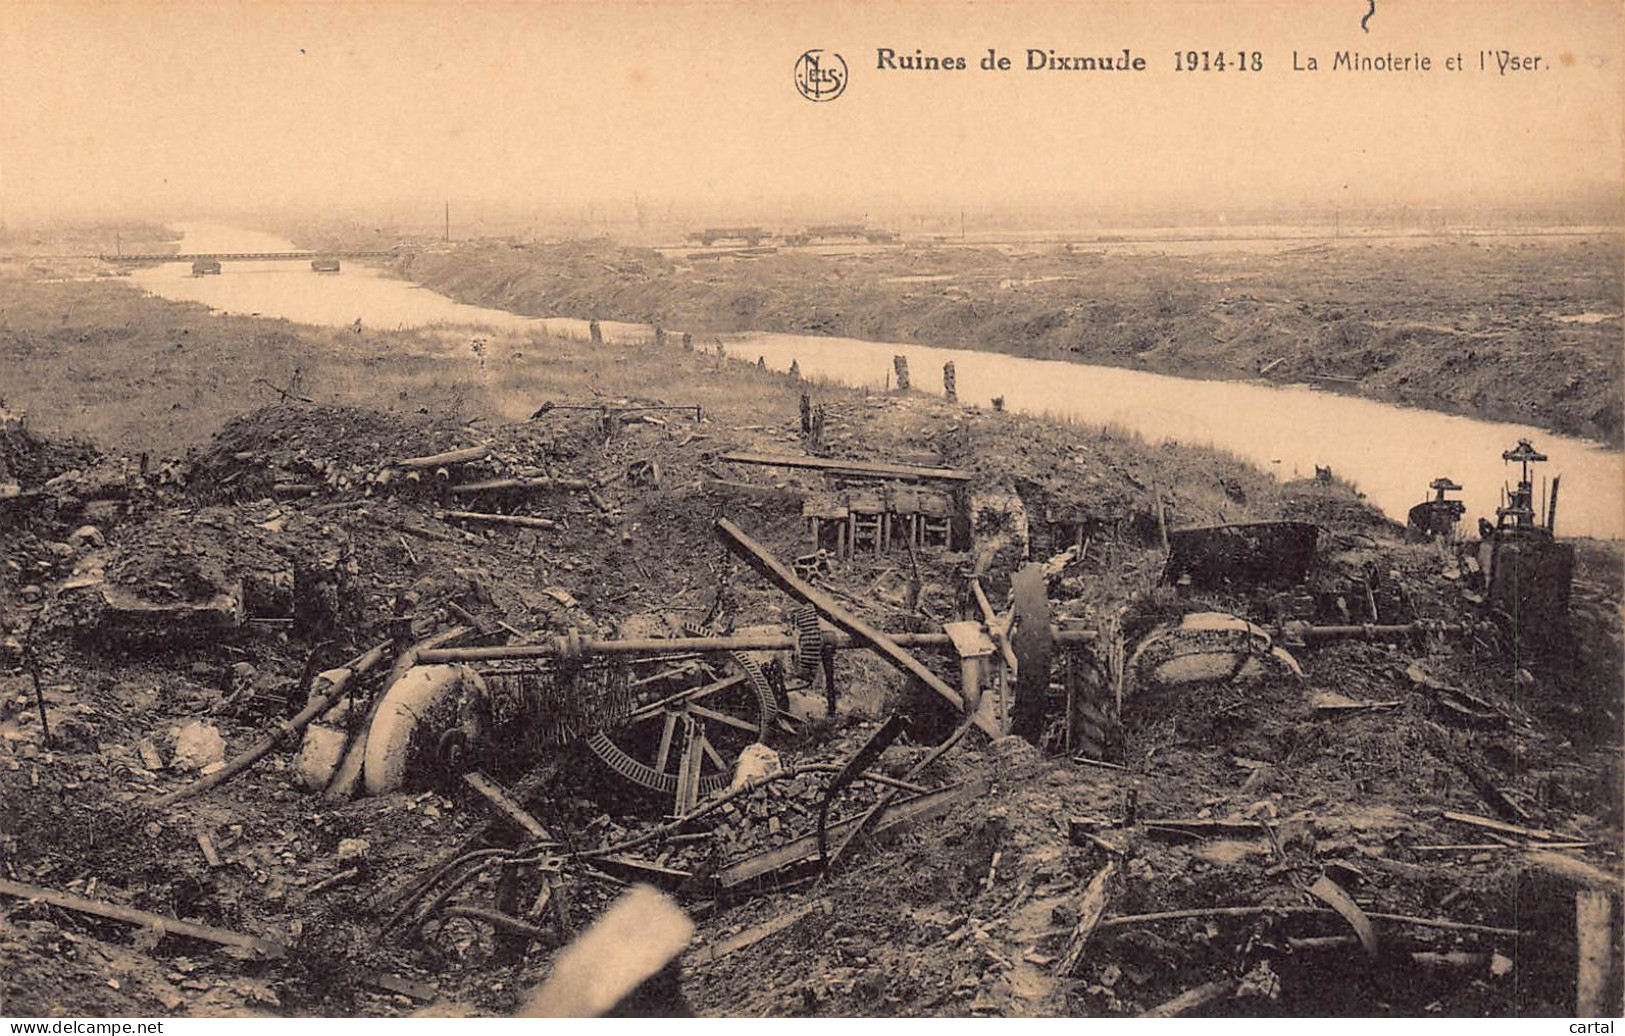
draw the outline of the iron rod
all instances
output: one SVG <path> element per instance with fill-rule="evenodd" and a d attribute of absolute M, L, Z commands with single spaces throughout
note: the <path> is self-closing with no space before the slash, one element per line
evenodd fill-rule
<path fill-rule="evenodd" d="M 796 649 L 797 637 L 784 634 L 761 634 L 713 637 L 641 638 L 615 640 L 581 639 L 579 648 L 582 655 L 663 654 L 675 652 L 712 653 L 738 651 L 778 651 Z M 539 644 L 427 650 L 419 653 L 418 661 L 423 664 L 557 657 L 567 652 L 557 641 Z M 887 635 L 898 646 L 945 651 L 952 650 L 952 639 L 945 633 L 901 633 Z M 1062 644 L 1093 643 L 1097 636 L 1091 630 L 1052 630 L 1055 641 Z M 868 648 L 867 644 L 845 633 L 838 632 L 832 635 L 833 646 L 842 650 Z"/>

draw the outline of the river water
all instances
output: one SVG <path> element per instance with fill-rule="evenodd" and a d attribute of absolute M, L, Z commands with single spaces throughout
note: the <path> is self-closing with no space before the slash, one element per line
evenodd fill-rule
<path fill-rule="evenodd" d="M 1429 481 L 1444 474 L 1463 485 L 1469 525 L 1478 515 L 1492 518 L 1503 486 L 1516 481 L 1517 469 L 1499 458 L 1521 438 L 1529 438 L 1551 461 L 1537 469 L 1537 478 L 1563 475 L 1557 527 L 1562 535 L 1625 536 L 1625 457 L 1594 444 L 1526 426 L 1488 422 L 1297 387 L 1187 379 L 1115 368 L 1020 358 L 997 353 L 790 334 L 696 335 L 707 348 L 720 341 L 730 355 L 785 371 L 795 360 L 804 376 L 856 386 L 883 387 L 889 381 L 893 355 L 906 355 L 915 388 L 941 393 L 943 363 L 954 361 L 960 401 L 985 406 L 1002 395 L 1009 410 L 1121 426 L 1154 441 L 1171 440 L 1222 447 L 1283 478 L 1312 474 L 1317 463 L 1356 483 L 1383 512 L 1401 521 L 1411 505 L 1427 497 Z M 533 318 L 462 304 L 359 263 L 346 263 L 341 274 L 316 274 L 304 261 L 227 262 L 221 276 L 192 277 L 186 264 L 165 264 L 140 270 L 131 279 L 148 291 L 167 298 L 199 302 L 218 310 L 334 326 L 352 324 L 388 328 L 454 324 L 585 337 L 586 322 L 567 318 Z M 295 251 L 292 243 L 272 235 L 227 227 L 186 223 L 181 252 Z M 611 343 L 634 347 L 650 339 L 646 325 L 603 322 L 604 337 Z"/>

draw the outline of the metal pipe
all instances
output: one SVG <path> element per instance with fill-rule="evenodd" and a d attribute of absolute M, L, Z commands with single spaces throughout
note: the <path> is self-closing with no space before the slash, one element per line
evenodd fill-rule
<path fill-rule="evenodd" d="M 1289 644 L 1295 640 L 1306 642 L 1351 638 L 1376 639 L 1401 638 L 1422 633 L 1463 633 L 1473 631 L 1475 623 L 1453 623 L 1429 620 L 1419 620 L 1408 624 L 1322 625 L 1288 622 L 1274 633 Z"/>
<path fill-rule="evenodd" d="M 579 655 L 608 656 L 632 654 L 714 653 L 737 651 L 785 651 L 797 648 L 797 638 L 786 633 L 705 637 L 605 639 L 580 638 L 573 649 Z M 1310 642 L 1348 638 L 1400 638 L 1423 633 L 1468 633 L 1481 624 L 1420 620 L 1406 624 L 1318 625 L 1290 622 L 1270 632 L 1285 642 Z M 565 636 L 540 644 L 422 650 L 416 654 L 418 664 L 553 658 L 573 653 Z M 886 635 L 897 646 L 946 652 L 954 650 L 951 638 L 946 633 L 895 633 Z M 1094 644 L 1099 638 L 1094 630 L 1064 630 L 1051 626 L 1052 642 L 1061 645 Z M 867 649 L 870 645 L 841 630 L 829 636 L 831 645 L 838 650 Z"/>
<path fill-rule="evenodd" d="M 785 633 L 712 637 L 601 639 L 582 638 L 579 642 L 580 655 L 667 654 L 677 652 L 708 653 L 736 651 L 773 651 L 794 650 L 798 639 Z M 550 643 L 420 651 L 417 657 L 418 664 L 490 661 L 535 658 L 552 658 L 571 653 L 564 645 L 565 638 L 556 638 Z M 953 650 L 952 639 L 946 633 L 900 633 L 887 635 L 898 646 L 945 651 Z M 1092 643 L 1098 638 L 1093 630 L 1060 630 L 1051 628 L 1055 643 L 1066 644 Z M 837 649 L 864 649 L 870 646 L 845 632 L 835 632 L 831 639 Z"/>

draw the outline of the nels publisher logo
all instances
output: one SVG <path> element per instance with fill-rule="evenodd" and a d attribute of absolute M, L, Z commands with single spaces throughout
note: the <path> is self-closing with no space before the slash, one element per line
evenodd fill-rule
<path fill-rule="evenodd" d="M 848 79 L 847 65 L 841 55 L 814 48 L 802 54 L 795 63 L 795 84 L 799 93 L 809 101 L 818 102 L 832 101 L 844 92 Z"/>

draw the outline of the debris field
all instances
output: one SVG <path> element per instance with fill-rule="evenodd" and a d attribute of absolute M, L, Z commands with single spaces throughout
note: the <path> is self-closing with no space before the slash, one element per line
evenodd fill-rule
<path fill-rule="evenodd" d="M 1531 648 L 1500 620 L 1472 541 L 1456 533 L 1418 542 L 1332 477 L 1281 484 L 1233 459 L 899 393 L 866 394 L 809 385 L 802 413 L 767 407 L 756 425 L 721 419 L 680 398 L 561 398 L 514 423 L 296 401 L 241 413 L 185 458 L 127 456 L 40 434 L 7 412 L 0 475 L 0 998 L 21 1015 L 510 1015 L 571 943 L 633 885 L 664 889 L 698 926 L 679 963 L 685 1006 L 715 1016 L 1566 1015 L 1619 1000 L 1620 568 L 1611 544 L 1575 543 L 1572 588 L 1557 635 Z"/>

